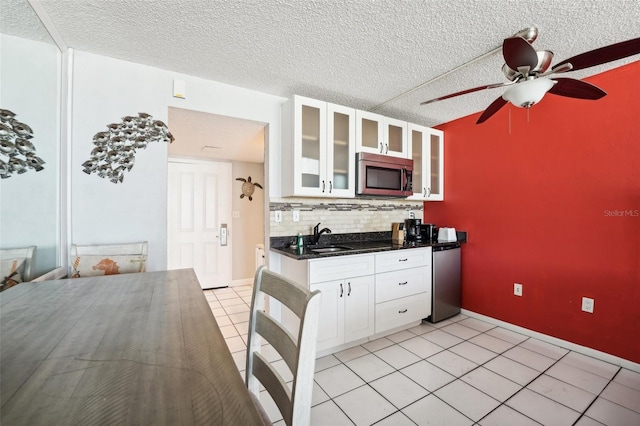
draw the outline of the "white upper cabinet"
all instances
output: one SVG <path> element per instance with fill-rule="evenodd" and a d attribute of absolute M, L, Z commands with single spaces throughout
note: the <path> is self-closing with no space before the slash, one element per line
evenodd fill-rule
<path fill-rule="evenodd" d="M 354 197 L 355 193 L 355 109 L 327 103 L 327 179 L 329 183 L 329 191 L 328 195 L 336 197 L 343 197 L 345 198 Z"/>
<path fill-rule="evenodd" d="M 407 133 L 407 123 L 403 121 L 387 117 L 371 112 L 356 110 L 356 152 L 367 152 L 404 158 L 409 158 L 408 154 Z"/>
<path fill-rule="evenodd" d="M 408 126 L 408 143 L 409 157 L 414 161 L 412 181 L 414 195 L 408 198 L 414 200 L 438 201 L 442 201 L 444 198 L 443 142 L 444 136 L 442 131 L 409 123 Z"/>
<path fill-rule="evenodd" d="M 351 198 L 355 196 L 355 110 L 353 109 L 299 96 L 295 96 L 283 105 L 282 128 L 282 174 L 283 196 L 308 196 L 347 197 Z"/>

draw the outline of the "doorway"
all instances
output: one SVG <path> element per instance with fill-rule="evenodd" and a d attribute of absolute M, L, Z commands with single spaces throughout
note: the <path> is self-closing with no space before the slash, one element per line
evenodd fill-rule
<path fill-rule="evenodd" d="M 265 158 L 266 140 L 266 123 L 179 108 L 169 107 L 168 124 L 176 140 L 169 146 L 169 188 L 177 177 L 171 171 L 171 162 L 179 162 L 183 164 L 227 164 L 231 170 L 230 183 L 226 184 L 231 195 L 229 200 L 216 196 L 215 201 L 218 217 L 224 217 L 222 210 L 227 209 L 231 218 L 227 222 L 218 221 L 214 231 L 220 237 L 220 224 L 227 224 L 227 245 L 224 250 L 217 239 L 217 252 L 221 253 L 225 250 L 230 252 L 230 259 L 219 263 L 217 255 L 207 254 L 205 262 L 202 267 L 211 270 L 218 268 L 215 264 L 220 264 L 219 268 L 227 268 L 228 279 L 220 278 L 202 279 L 203 288 L 214 280 L 216 288 L 221 286 L 222 281 L 228 285 L 240 285 L 252 283 L 256 265 L 256 246 L 265 242 L 265 212 L 268 212 L 265 180 L 266 172 Z M 168 236 L 167 259 L 169 267 L 180 264 L 182 255 L 174 245 L 174 240 Z M 248 195 L 241 198 L 243 185 L 250 178 L 253 183 L 258 183 L 249 201 Z M 208 190 L 201 193 L 202 200 L 197 205 L 205 205 L 207 196 L 212 192 Z M 170 217 L 173 202 L 169 193 L 168 213 Z M 202 239 L 208 233 L 202 228 Z M 220 270 L 220 277 L 225 276 Z"/>

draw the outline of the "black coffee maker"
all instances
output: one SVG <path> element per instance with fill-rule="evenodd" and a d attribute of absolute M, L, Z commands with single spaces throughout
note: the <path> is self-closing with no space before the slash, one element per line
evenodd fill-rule
<path fill-rule="evenodd" d="M 420 226 L 422 238 L 422 242 L 428 243 L 432 243 L 437 241 L 437 229 L 435 225 L 433 224 L 421 224 Z"/>
<path fill-rule="evenodd" d="M 407 242 L 422 242 L 421 225 L 421 219 L 405 219 L 405 238 Z"/>

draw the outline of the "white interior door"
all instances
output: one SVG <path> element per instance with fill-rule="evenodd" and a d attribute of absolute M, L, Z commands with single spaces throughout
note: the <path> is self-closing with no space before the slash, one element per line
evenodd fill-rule
<path fill-rule="evenodd" d="M 232 258 L 231 240 L 229 235 L 231 224 L 231 190 L 232 172 L 230 163 L 208 162 L 196 162 L 190 163 L 170 160 L 168 167 L 168 269 L 193 268 L 203 289 L 227 286 L 231 284 Z"/>

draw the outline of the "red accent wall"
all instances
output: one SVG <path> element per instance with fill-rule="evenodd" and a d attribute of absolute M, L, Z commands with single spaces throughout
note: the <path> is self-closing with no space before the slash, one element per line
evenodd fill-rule
<path fill-rule="evenodd" d="M 628 65 L 585 79 L 606 91 L 608 95 L 597 101 L 576 100 L 547 94 L 540 103 L 528 111 L 508 105 L 483 124 L 475 125 L 479 113 L 438 126 L 445 132 L 445 202 L 425 202 L 424 222 L 468 231 L 469 239 L 462 252 L 463 308 L 539 332 L 640 363 L 640 60 Z M 595 299 L 593 315 L 581 311 L 582 296 Z M 513 282 L 523 283 L 523 297 L 513 296 Z"/>

